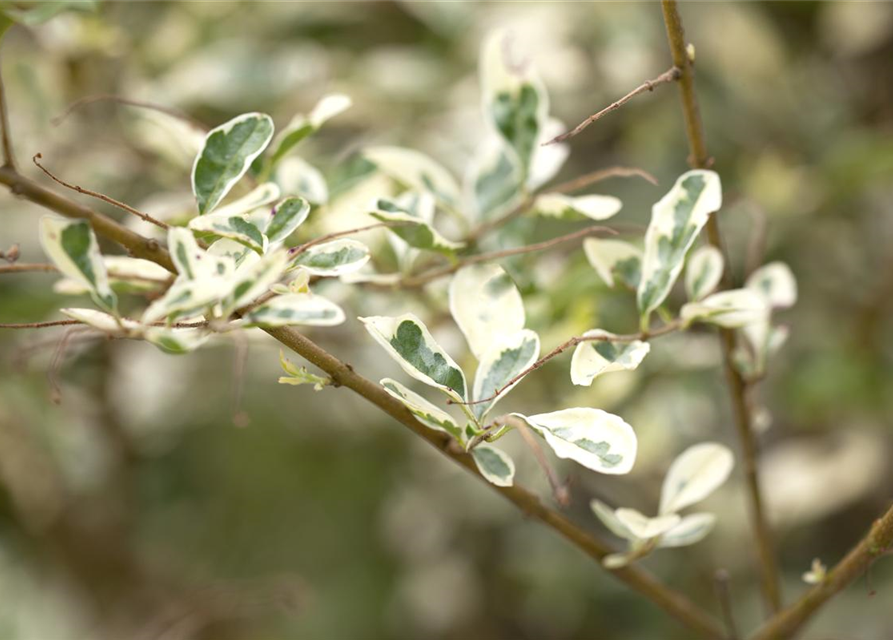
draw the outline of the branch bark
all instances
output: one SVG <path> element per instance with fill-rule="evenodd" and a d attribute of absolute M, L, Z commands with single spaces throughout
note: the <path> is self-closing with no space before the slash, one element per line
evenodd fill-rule
<path fill-rule="evenodd" d="M 429 429 L 416 420 L 407 408 L 378 385 L 355 372 L 351 366 L 330 354 L 293 328 L 283 327 L 264 330 L 271 336 L 328 374 L 336 384 L 350 389 L 386 413 L 437 449 L 512 503 L 528 516 L 536 519 L 552 529 L 599 563 L 613 549 L 554 510 L 544 505 L 536 495 L 519 486 L 498 487 L 488 482 L 479 472 L 471 456 L 456 446 L 448 435 Z M 56 194 L 8 168 L 0 168 L 0 183 L 7 185 L 14 193 L 67 217 L 89 220 L 97 233 L 120 244 L 133 255 L 151 260 L 173 272 L 174 266 L 168 252 L 156 242 L 142 237 L 103 215 Z M 722 640 L 725 634 L 715 619 L 682 594 L 665 586 L 644 570 L 632 566 L 609 571 L 617 578 L 647 598 L 697 635 L 713 640 Z"/>
<path fill-rule="evenodd" d="M 758 455 L 756 439 L 753 432 L 751 409 L 747 399 L 748 385 L 734 365 L 735 333 L 729 329 L 720 329 L 720 337 L 723 355 L 725 373 L 731 394 L 733 412 L 744 464 L 744 470 L 750 506 L 751 526 L 753 530 L 760 567 L 762 588 L 769 611 L 775 614 L 781 607 L 781 595 L 772 534 L 766 518 L 759 480 L 757 461 Z M 703 127 L 694 86 L 693 66 L 687 51 L 681 17 L 675 0 L 662 0 L 661 4 L 668 39 L 675 67 L 682 71 L 678 81 L 688 142 L 690 151 L 689 164 L 695 168 L 709 168 L 713 162 L 707 151 Z M 711 215 L 706 226 L 709 243 L 725 255 L 716 216 Z M 728 270 L 726 270 L 723 287 L 729 288 Z"/>

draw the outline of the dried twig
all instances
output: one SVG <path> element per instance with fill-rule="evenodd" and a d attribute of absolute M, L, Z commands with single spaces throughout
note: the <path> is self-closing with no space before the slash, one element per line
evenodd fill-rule
<path fill-rule="evenodd" d="M 5 273 L 36 272 L 57 272 L 58 270 L 53 264 L 45 263 L 14 263 L 7 265 L 0 265 L 0 274 Z"/>
<path fill-rule="evenodd" d="M 79 186 L 63 181 L 52 173 L 41 164 L 38 160 L 42 158 L 42 154 L 38 153 L 32 158 L 35 165 L 43 171 L 46 175 L 59 184 L 76 192 L 96 198 L 119 208 L 163 229 L 168 229 L 169 225 L 151 216 L 115 199 L 98 192 L 83 188 Z"/>
<path fill-rule="evenodd" d="M 53 118 L 50 122 L 56 127 L 73 112 L 81 107 L 101 102 L 112 102 L 134 107 L 160 112 L 186 122 L 203 131 L 210 130 L 207 126 L 187 113 L 171 107 L 111 94 L 101 94 L 81 98 L 72 103 L 61 113 Z"/>
<path fill-rule="evenodd" d="M 668 70 L 651 80 L 647 80 L 632 91 L 602 110 L 592 115 L 578 125 L 573 129 L 558 136 L 544 143 L 543 146 L 562 142 L 580 133 L 590 125 L 609 113 L 618 109 L 627 102 L 636 96 L 647 91 L 653 91 L 655 87 L 665 83 L 673 82 L 680 79 L 682 72 L 678 66 L 674 66 Z"/>

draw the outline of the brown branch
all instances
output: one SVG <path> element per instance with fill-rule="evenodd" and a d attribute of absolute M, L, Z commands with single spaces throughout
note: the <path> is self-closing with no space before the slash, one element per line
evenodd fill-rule
<path fill-rule="evenodd" d="M 440 268 L 433 269 L 418 275 L 405 278 L 400 281 L 399 285 L 406 288 L 413 288 L 422 286 L 432 281 L 452 274 L 465 266 L 502 259 L 508 257 L 547 250 L 566 243 L 596 234 L 616 235 L 616 231 L 610 228 L 601 226 L 590 226 L 572 233 L 534 244 L 475 255 L 458 260 L 454 263 Z"/>
<path fill-rule="evenodd" d="M 73 112 L 81 107 L 101 102 L 112 102 L 129 106 L 160 112 L 186 122 L 203 131 L 209 131 L 208 126 L 184 112 L 174 108 L 149 102 L 137 100 L 111 94 L 100 94 L 81 98 L 70 104 L 62 113 L 51 119 L 52 126 L 57 126 Z"/>
<path fill-rule="evenodd" d="M 34 272 L 57 272 L 58 270 L 53 264 L 45 263 L 13 263 L 15 264 L 4 265 L 0 265 L 0 274 L 5 273 Z"/>
<path fill-rule="evenodd" d="M 87 327 L 93 326 L 75 319 L 60 319 L 62 320 L 45 321 L 26 323 L 0 323 L 0 329 L 35 329 L 74 325 L 83 325 Z M 196 328 L 209 326 L 209 321 L 185 322 L 175 322 L 169 324 L 163 321 L 158 321 L 150 324 L 150 326 L 157 326 L 161 327 L 168 326 L 175 328 Z"/>
<path fill-rule="evenodd" d="M 16 164 L 11 137 L 6 97 L 5 86 L 0 76 L 0 139 L 2 139 L 2 146 L 4 166 L 16 170 Z M 0 63 L 2 63 L 2 56 L 0 56 Z"/>
<path fill-rule="evenodd" d="M 32 159 L 35 165 L 43 171 L 46 175 L 59 184 L 76 192 L 93 197 L 119 208 L 163 229 L 168 229 L 169 225 L 151 216 L 115 199 L 98 192 L 83 188 L 79 186 L 63 181 L 52 173 L 37 161 L 42 158 L 42 154 L 38 153 Z"/>
<path fill-rule="evenodd" d="M 642 169 L 634 167 L 628 167 L 616 166 L 594 171 L 550 188 L 545 192 L 550 193 L 568 193 L 580 190 L 586 187 L 609 178 L 618 177 L 640 177 L 652 184 L 658 186 L 658 180 L 650 173 Z"/>
<path fill-rule="evenodd" d="M 631 342 L 637 340 L 647 340 L 674 332 L 681 328 L 681 322 L 677 320 L 664 325 L 652 331 L 629 334 L 586 335 L 574 336 L 556 347 L 510 380 L 489 397 L 466 402 L 461 402 L 453 400 L 447 400 L 447 404 L 454 404 L 473 405 L 492 401 L 508 389 L 530 373 L 540 368 L 550 360 L 571 348 L 583 342 L 602 341 Z"/>
<path fill-rule="evenodd" d="M 328 374 L 337 386 L 347 387 L 398 421 L 515 505 L 524 513 L 551 528 L 585 553 L 599 562 L 614 550 L 557 512 L 544 505 L 537 496 L 519 486 L 497 487 L 483 478 L 469 454 L 454 446 L 455 441 L 446 434 L 429 429 L 419 422 L 400 401 L 390 396 L 383 388 L 355 372 L 353 368 L 325 351 L 292 327 L 265 329 L 268 334 Z M 0 183 L 7 184 L 14 192 L 65 216 L 90 220 L 96 232 L 120 244 L 134 254 L 152 260 L 171 271 L 175 271 L 170 255 L 157 242 L 149 249 L 151 241 L 123 227 L 109 218 L 58 195 L 6 168 L 0 168 Z M 724 635 L 718 623 L 685 596 L 664 586 L 649 573 L 638 567 L 627 567 L 610 571 L 614 576 L 646 597 L 697 635 L 714 640 L 722 640 Z"/>
<path fill-rule="evenodd" d="M 573 129 L 558 136 L 544 143 L 543 146 L 559 143 L 577 135 L 589 126 L 609 113 L 618 109 L 631 99 L 638 95 L 647 91 L 653 91 L 655 87 L 665 83 L 672 82 L 681 79 L 682 71 L 678 65 L 673 67 L 651 80 L 647 80 L 632 91 L 600 111 L 592 115 L 578 125 Z"/>
<path fill-rule="evenodd" d="M 733 330 L 720 328 L 720 337 L 723 354 L 724 368 L 732 398 L 732 406 L 743 458 L 743 464 L 750 505 L 751 526 L 754 534 L 761 573 L 762 589 L 770 612 L 777 612 L 781 607 L 781 592 L 772 536 L 765 514 L 757 467 L 758 454 L 751 412 L 747 397 L 748 385 L 733 363 L 736 340 Z M 669 44 L 675 66 L 681 74 L 678 80 L 690 153 L 689 163 L 696 168 L 709 168 L 713 161 L 707 152 L 703 127 L 694 86 L 693 66 L 687 50 L 681 17 L 675 0 L 662 0 L 661 4 Z M 724 253 L 716 215 L 709 217 L 706 227 L 709 243 Z M 724 275 L 723 288 L 731 288 L 728 268 Z"/>
<path fill-rule="evenodd" d="M 890 507 L 882 517 L 876 520 L 867 536 L 863 539 L 833 568 L 829 570 L 825 578 L 789 607 L 774 616 L 758 630 L 751 640 L 776 640 L 784 638 L 792 638 L 801 628 L 828 600 L 841 591 L 867 571 L 872 563 L 880 557 L 893 551 L 893 507 Z"/>
<path fill-rule="evenodd" d="M 739 640 L 740 636 L 738 632 L 733 613 L 732 598 L 730 586 L 730 577 L 728 571 L 724 569 L 718 569 L 714 575 L 714 582 L 717 598 L 719 602 L 723 620 L 727 630 L 727 640 Z"/>

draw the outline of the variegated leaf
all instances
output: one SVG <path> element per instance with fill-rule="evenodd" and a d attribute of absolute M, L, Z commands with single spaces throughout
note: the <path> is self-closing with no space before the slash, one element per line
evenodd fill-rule
<path fill-rule="evenodd" d="M 419 249 L 440 252 L 451 256 L 464 244 L 448 240 L 435 230 L 431 224 L 404 210 L 396 202 L 383 198 L 375 202 L 376 210 L 368 214 L 373 218 L 382 222 L 398 225 L 390 227 L 389 231 L 399 237 L 411 247 Z"/>
<path fill-rule="evenodd" d="M 694 252 L 686 264 L 685 287 L 689 300 L 698 301 L 714 291 L 719 284 L 722 277 L 724 262 L 721 251 L 713 246 L 704 246 Z"/>
<path fill-rule="evenodd" d="M 303 197 L 313 205 L 327 204 L 329 197 L 328 186 L 322 173 L 315 167 L 298 157 L 287 157 L 278 163 L 274 174 L 274 178 L 285 195 Z"/>
<path fill-rule="evenodd" d="M 497 264 L 477 264 L 464 267 L 454 275 L 449 288 L 449 303 L 451 314 L 465 336 L 471 350 L 477 359 L 481 360 L 497 339 L 501 336 L 515 335 L 525 326 L 525 313 L 521 296 L 509 275 Z"/>
<path fill-rule="evenodd" d="M 288 254 L 283 250 L 278 250 L 264 256 L 255 263 L 243 265 L 230 279 L 231 290 L 223 302 L 221 312 L 223 317 L 227 317 L 238 308 L 247 304 L 268 290 L 271 285 L 279 280 L 284 273 L 288 263 Z"/>
<path fill-rule="evenodd" d="M 708 535 L 715 525 L 716 517 L 711 513 L 698 513 L 684 516 L 676 526 L 662 534 L 658 546 L 662 548 L 669 548 L 687 546 L 698 542 Z"/>
<path fill-rule="evenodd" d="M 663 515 L 677 512 L 704 499 L 721 485 L 728 478 L 734 463 L 732 452 L 723 445 L 708 442 L 695 445 L 687 449 L 674 460 L 665 478 L 662 488 L 659 513 Z"/>
<path fill-rule="evenodd" d="M 584 251 L 588 261 L 608 287 L 612 288 L 618 283 L 631 289 L 635 289 L 639 286 L 643 253 L 641 249 L 625 241 L 609 239 L 588 238 L 583 241 Z"/>
<path fill-rule="evenodd" d="M 381 316 L 360 318 L 370 334 L 398 363 L 407 373 L 417 379 L 443 391 L 456 400 L 465 402 L 467 393 L 467 385 L 464 373 L 451 357 L 438 345 L 424 324 L 414 314 L 405 314 L 398 317 L 385 317 Z"/>
<path fill-rule="evenodd" d="M 387 393 L 403 403 L 416 418 L 423 424 L 432 429 L 445 432 L 451 435 L 461 442 L 463 441 L 463 434 L 461 428 L 450 415 L 426 399 L 395 380 L 386 377 L 379 382 Z"/>
<path fill-rule="evenodd" d="M 215 213 L 193 218 L 189 223 L 189 228 L 200 233 L 207 233 L 233 240 L 250 248 L 259 254 L 263 254 L 266 250 L 268 245 L 268 239 L 256 225 L 248 221 L 245 216 Z"/>
<path fill-rule="evenodd" d="M 543 437 L 558 457 L 571 459 L 592 470 L 607 474 L 627 474 L 632 468 L 636 458 L 637 440 L 631 427 L 618 416 L 594 408 L 572 408 L 527 417 L 521 414 L 512 414 L 524 420 Z"/>
<path fill-rule="evenodd" d="M 534 192 L 557 175 L 570 154 L 570 145 L 563 143 L 545 144 L 561 134 L 568 129 L 566 125 L 558 119 L 549 117 L 541 128 L 537 142 L 534 148 L 526 183 L 528 192 Z"/>
<path fill-rule="evenodd" d="M 210 277 L 225 277 L 231 274 L 235 270 L 236 262 L 233 256 L 219 250 L 206 252 L 199 247 L 191 230 L 181 227 L 171 227 L 168 231 L 168 248 L 175 266 L 181 279 L 195 280 Z M 212 249 L 222 242 L 231 242 L 242 251 L 251 251 L 242 245 L 225 239 L 212 245 Z"/>
<path fill-rule="evenodd" d="M 479 400 L 489 398 L 537 360 L 540 350 L 540 340 L 536 333 L 528 329 L 524 329 L 514 334 L 496 338 L 488 351 L 482 357 L 475 376 L 474 387 L 474 399 Z M 496 403 L 506 395 L 521 380 L 517 380 L 489 402 L 480 402 L 471 406 L 476 419 L 483 420 Z"/>
<path fill-rule="evenodd" d="M 363 267 L 370 259 L 370 254 L 367 246 L 355 240 L 343 238 L 311 246 L 297 254 L 292 259 L 288 269 L 304 268 L 313 275 L 334 277 L 357 271 Z"/>
<path fill-rule="evenodd" d="M 298 197 L 289 197 L 278 203 L 272 213 L 271 219 L 265 231 L 270 243 L 281 243 L 307 219 L 310 209 L 310 205 L 305 199 Z"/>
<path fill-rule="evenodd" d="M 213 306 L 231 291 L 232 285 L 227 277 L 208 276 L 198 280 L 190 280 L 178 278 L 162 297 L 152 303 L 145 311 L 141 320 L 145 324 L 150 324 L 159 320 L 166 318 L 172 321 L 180 317 L 188 316 L 196 314 L 204 314 L 208 308 Z"/>
<path fill-rule="evenodd" d="M 314 384 L 314 391 L 319 391 L 333 382 L 331 378 L 325 377 L 310 373 L 305 367 L 298 367 L 289 361 L 285 356 L 284 352 L 280 350 L 280 364 L 284 372 L 289 375 L 279 377 L 277 381 L 281 384 L 286 384 L 296 386 L 307 384 Z"/>
<path fill-rule="evenodd" d="M 105 310 L 117 313 L 117 297 L 110 287 L 108 275 L 99 250 L 97 241 L 89 222 L 83 220 L 71 221 L 44 215 L 40 222 L 40 242 L 46 254 L 63 275 L 76 281 L 88 288 L 94 301 Z"/>
<path fill-rule="evenodd" d="M 309 115 L 299 114 L 293 117 L 291 121 L 276 137 L 272 145 L 273 150 L 269 162 L 272 167 L 277 163 L 300 142 L 320 129 L 325 122 L 350 108 L 352 101 L 348 96 L 341 94 L 330 94 L 323 97 L 317 104 Z"/>
<path fill-rule="evenodd" d="M 455 179 L 446 169 L 424 154 L 410 149 L 388 146 L 366 148 L 362 154 L 383 173 L 409 188 L 430 193 L 446 205 L 455 206 L 459 200 L 460 191 Z"/>
<path fill-rule="evenodd" d="M 119 318 L 107 313 L 93 309 L 81 308 L 62 308 L 61 313 L 71 318 L 93 327 L 103 332 L 116 335 L 137 336 L 141 334 L 142 326 L 138 322 L 124 318 Z"/>
<path fill-rule="evenodd" d="M 280 188 L 275 182 L 267 182 L 260 185 L 244 196 L 230 203 L 220 207 L 215 210 L 214 214 L 221 216 L 243 216 L 259 208 L 274 202 L 280 197 Z"/>
<path fill-rule="evenodd" d="M 309 293 L 291 293 L 274 297 L 247 313 L 244 317 L 246 324 L 265 327 L 273 327 L 297 325 L 318 326 L 333 326 L 343 323 L 345 319 L 344 311 L 336 304 L 321 296 Z"/>
<path fill-rule="evenodd" d="M 481 443 L 471 450 L 471 455 L 478 469 L 483 477 L 496 486 L 505 487 L 512 486 L 515 472 L 514 462 L 506 453 L 492 446 Z"/>
<path fill-rule="evenodd" d="M 754 271 L 748 278 L 745 287 L 762 296 L 770 308 L 787 308 L 793 306 L 797 299 L 797 286 L 795 277 L 788 266 L 781 262 L 774 262 L 765 265 Z"/>
<path fill-rule="evenodd" d="M 734 289 L 713 294 L 701 301 L 686 303 L 679 312 L 685 326 L 695 322 L 709 323 L 729 328 L 735 328 L 759 322 L 768 320 L 769 309 L 764 298 L 749 289 Z"/>
<path fill-rule="evenodd" d="M 210 131 L 206 137 L 204 146 L 196 158 L 192 173 L 192 186 L 200 215 L 211 212 L 245 173 L 258 155 L 266 148 L 273 136 L 274 126 L 272 119 L 267 115 L 259 113 L 245 113 Z"/>
<path fill-rule="evenodd" d="M 512 148 L 507 146 L 501 138 L 494 138 L 484 144 L 470 164 L 464 180 L 466 196 L 477 219 L 494 219 L 507 212 L 520 203 L 523 191 L 524 173 L 516 154 Z"/>
<path fill-rule="evenodd" d="M 626 508 L 620 508 L 615 511 L 615 517 L 639 540 L 649 540 L 665 533 L 672 529 L 680 523 L 681 517 L 676 513 L 652 517 L 646 516 L 634 509 Z"/>
<path fill-rule="evenodd" d="M 571 379 L 574 385 L 591 386 L 593 380 L 601 374 L 617 371 L 636 369 L 650 350 L 650 345 L 646 342 L 637 340 L 633 341 L 620 341 L 611 339 L 613 335 L 600 329 L 584 332 L 583 337 L 601 338 L 595 340 L 585 341 L 578 344 L 573 355 L 571 365 Z"/>
<path fill-rule="evenodd" d="M 664 300 L 669 293 L 684 264 L 686 254 L 711 214 L 720 208 L 723 200 L 719 176 L 714 171 L 694 170 L 681 175 L 671 190 L 653 207 L 651 220 L 645 236 L 645 248 L 642 266 L 642 277 L 636 294 L 643 327 L 650 315 Z"/>
<path fill-rule="evenodd" d="M 633 541 L 638 538 L 617 516 L 615 511 L 599 500 L 593 499 L 590 503 L 590 507 L 599 520 L 613 533 L 617 536 L 626 540 Z"/>
<path fill-rule="evenodd" d="M 213 335 L 209 331 L 199 328 L 184 328 L 150 327 L 145 330 L 145 339 L 167 353 L 174 355 L 180 355 L 193 351 L 203 345 Z"/>
<path fill-rule="evenodd" d="M 569 220 L 578 220 L 589 219 L 601 221 L 610 218 L 620 211 L 623 203 L 617 198 L 612 196 L 598 195 L 589 195 L 573 197 L 558 193 L 547 193 L 537 197 L 530 211 L 541 216 Z"/>

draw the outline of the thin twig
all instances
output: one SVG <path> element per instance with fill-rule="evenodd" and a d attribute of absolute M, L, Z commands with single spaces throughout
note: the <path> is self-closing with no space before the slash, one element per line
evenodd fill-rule
<path fill-rule="evenodd" d="M 24 323 L 0 323 L 0 329 L 33 329 L 48 328 L 60 326 L 78 325 L 93 326 L 75 319 L 65 319 L 59 320 Z M 210 325 L 207 321 L 187 322 L 177 322 L 169 324 L 163 321 L 152 322 L 150 326 L 170 326 L 176 328 L 191 328 L 206 327 Z"/>
<path fill-rule="evenodd" d="M 524 421 L 516 418 L 511 418 L 525 442 L 532 451 L 539 465 L 543 470 L 547 478 L 551 488 L 553 496 L 557 503 L 563 507 L 568 507 L 570 504 L 570 493 L 568 489 L 567 484 L 561 481 L 545 454 L 540 444 L 532 433 L 530 429 Z"/>
<path fill-rule="evenodd" d="M 770 612 L 777 612 L 781 607 L 781 592 L 772 536 L 765 514 L 757 467 L 757 446 L 752 424 L 751 408 L 748 402 L 748 384 L 735 366 L 734 359 L 736 340 L 734 332 L 729 329 L 719 329 L 725 372 L 731 394 L 733 411 L 743 457 L 743 464 L 750 505 L 751 526 L 754 534 L 761 573 L 762 589 Z M 675 0 L 662 0 L 661 4 L 668 39 L 675 67 L 681 72 L 678 82 L 690 153 L 689 162 L 694 168 L 709 168 L 714 162 L 707 152 L 703 127 L 694 86 L 693 66 L 687 50 L 681 17 Z M 725 255 L 716 216 L 710 216 L 706 226 L 708 241 Z M 731 288 L 730 269 L 725 269 L 723 288 Z"/>
<path fill-rule="evenodd" d="M 0 138 L 2 138 L 2 145 L 4 166 L 16 170 L 16 162 L 11 137 L 5 89 L 1 74 L 0 77 Z M 0 63 L 2 63 L 2 56 L 0 56 Z"/>
<path fill-rule="evenodd" d="M 53 264 L 45 263 L 13 263 L 15 264 L 4 265 L 0 265 L 0 274 L 5 273 L 34 272 L 57 272 L 58 270 Z"/>
<path fill-rule="evenodd" d="M 293 256 L 300 254 L 312 247 L 329 241 L 335 239 L 347 236 L 355 235 L 359 233 L 380 228 L 387 228 L 405 226 L 412 224 L 411 222 L 380 222 L 355 228 L 329 233 L 289 249 L 289 254 Z"/>
<path fill-rule="evenodd" d="M 446 434 L 429 429 L 419 422 L 400 401 L 392 397 L 379 385 L 355 372 L 351 366 L 330 354 L 291 327 L 264 330 L 274 338 L 329 375 L 337 386 L 348 388 L 376 406 L 426 441 L 512 503 L 525 514 L 542 522 L 599 563 L 614 550 L 558 512 L 543 505 L 538 497 L 520 486 L 496 487 L 481 476 L 471 456 L 454 448 L 455 440 Z M 109 218 L 60 196 L 12 171 L 0 168 L 0 183 L 6 184 L 17 193 L 62 215 L 74 218 L 89 219 L 98 233 L 120 244 L 134 254 L 151 260 L 172 271 L 176 271 L 168 251 Z M 697 635 L 713 640 L 722 640 L 725 634 L 715 619 L 682 594 L 665 586 L 643 569 L 634 566 L 611 570 L 611 574 L 639 592 Z"/>
<path fill-rule="evenodd" d="M 466 402 L 447 400 L 447 404 L 455 404 L 472 405 L 491 401 L 532 372 L 540 368 L 550 360 L 580 343 L 598 341 L 632 342 L 638 340 L 647 340 L 672 333 L 681 328 L 681 322 L 677 320 L 666 324 L 650 332 L 642 332 L 631 334 L 604 334 L 575 336 L 562 343 L 521 372 L 515 376 L 489 397 Z"/>
<path fill-rule="evenodd" d="M 827 601 L 865 573 L 875 560 L 893 551 L 893 507 L 890 507 L 881 517 L 874 522 L 869 533 L 834 567 L 828 571 L 826 577 L 790 606 L 774 616 L 758 630 L 751 640 L 775 640 L 783 638 L 792 638 L 802 627 Z"/>
<path fill-rule="evenodd" d="M 650 173 L 642 169 L 634 167 L 628 167 L 617 166 L 604 169 L 596 170 L 550 188 L 546 193 L 568 193 L 580 190 L 591 185 L 613 177 L 640 177 L 653 185 L 658 186 L 658 180 Z"/>
<path fill-rule="evenodd" d="M 42 153 L 37 153 L 32 159 L 35 165 L 43 171 L 46 175 L 59 184 L 76 192 L 96 198 L 119 208 L 163 229 L 168 229 L 169 225 L 151 216 L 115 199 L 98 192 L 83 188 L 79 186 L 63 181 L 52 173 L 41 164 L 38 160 L 42 158 Z"/>
<path fill-rule="evenodd" d="M 408 288 L 418 287 L 432 281 L 449 275 L 468 265 L 497 260 L 513 256 L 537 252 L 553 248 L 556 246 L 596 234 L 616 235 L 616 231 L 610 228 L 602 226 L 591 226 L 572 233 L 534 244 L 475 255 L 457 261 L 450 265 L 430 270 L 416 276 L 410 276 L 400 281 L 400 286 Z"/>
<path fill-rule="evenodd" d="M 714 575 L 714 582 L 717 598 L 719 602 L 723 620 L 726 626 L 728 640 L 739 640 L 740 636 L 734 619 L 730 586 L 730 577 L 728 571 L 724 569 L 718 569 Z"/>
<path fill-rule="evenodd" d="M 134 107 L 160 112 L 186 122 L 203 131 L 208 131 L 209 127 L 185 112 L 171 107 L 111 94 L 101 94 L 81 98 L 70 104 L 63 112 L 51 119 L 52 126 L 57 126 L 74 111 L 84 106 L 101 102 L 112 102 Z"/>
<path fill-rule="evenodd" d="M 62 364 L 69 339 L 75 329 L 66 329 L 56 347 L 47 375 L 47 379 L 50 386 L 50 399 L 55 404 L 61 404 L 61 390 L 58 381 L 58 374 Z"/>
<path fill-rule="evenodd" d="M 559 143 L 577 135 L 589 126 L 604 116 L 613 111 L 618 109 L 627 102 L 636 96 L 647 91 L 653 91 L 656 86 L 678 80 L 682 74 L 681 70 L 677 65 L 668 70 L 651 80 L 647 80 L 632 91 L 600 111 L 592 115 L 578 125 L 573 129 L 558 136 L 544 143 L 543 146 Z"/>

